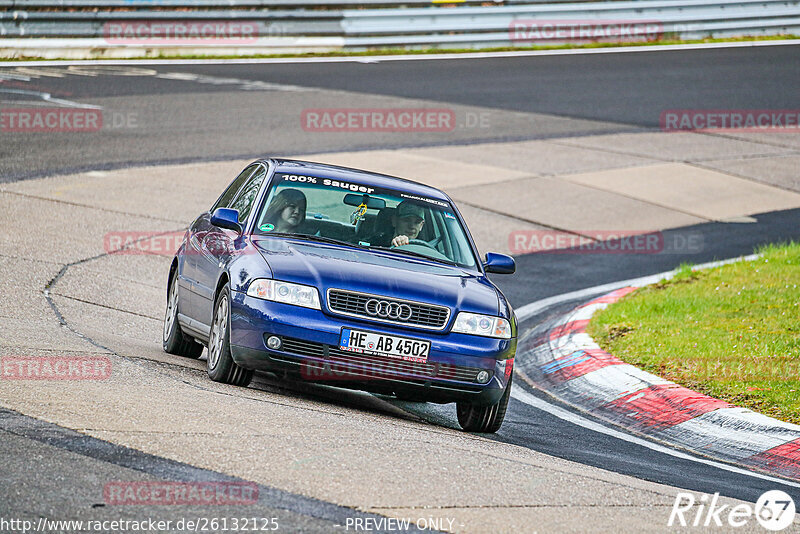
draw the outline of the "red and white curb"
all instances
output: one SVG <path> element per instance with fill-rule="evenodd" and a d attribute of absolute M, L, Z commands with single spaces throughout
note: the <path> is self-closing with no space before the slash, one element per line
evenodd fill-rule
<path fill-rule="evenodd" d="M 585 331 L 591 315 L 634 290 L 632 285 L 613 291 L 578 307 L 545 328 L 522 340 L 517 352 L 525 355 L 526 363 L 524 372 L 529 381 L 563 401 L 599 418 L 636 433 L 713 458 L 800 481 L 800 426 L 783 422 L 696 392 L 627 364 L 601 349 Z"/>

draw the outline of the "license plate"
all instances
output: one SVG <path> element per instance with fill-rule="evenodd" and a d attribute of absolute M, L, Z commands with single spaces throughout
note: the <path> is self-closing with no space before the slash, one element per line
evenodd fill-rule
<path fill-rule="evenodd" d="M 430 346 L 430 341 L 412 339 L 344 328 L 341 330 L 340 349 L 347 351 L 383 356 L 416 362 L 425 362 L 429 354 Z"/>

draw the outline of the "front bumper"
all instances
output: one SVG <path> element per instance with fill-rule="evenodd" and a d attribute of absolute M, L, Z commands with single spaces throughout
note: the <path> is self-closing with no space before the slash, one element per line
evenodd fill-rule
<path fill-rule="evenodd" d="M 243 293 L 233 291 L 231 309 L 231 350 L 234 361 L 245 368 L 284 372 L 304 380 L 380 393 L 401 395 L 405 398 L 423 401 L 445 403 L 460 401 L 483 405 L 495 404 L 503 394 L 511 372 L 517 339 L 504 340 L 461 334 L 405 328 L 343 316 L 329 315 L 321 311 L 252 298 Z M 431 341 L 430 353 L 425 363 L 417 363 L 390 358 L 343 351 L 338 347 L 342 327 Z M 277 335 L 282 341 L 281 349 L 275 350 L 267 348 L 266 338 Z M 483 369 L 491 375 L 487 383 L 478 383 L 477 376 Z"/>

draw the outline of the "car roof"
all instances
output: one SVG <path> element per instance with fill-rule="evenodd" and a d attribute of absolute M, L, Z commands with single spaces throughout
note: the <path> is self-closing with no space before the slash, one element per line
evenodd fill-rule
<path fill-rule="evenodd" d="M 276 167 L 276 172 L 301 173 L 309 173 L 317 177 L 348 181 L 401 191 L 407 193 L 428 197 L 449 202 L 450 198 L 443 192 L 433 187 L 410 180 L 374 172 L 346 167 L 299 160 L 272 158 L 266 158 L 261 161 L 267 162 L 271 161 Z"/>

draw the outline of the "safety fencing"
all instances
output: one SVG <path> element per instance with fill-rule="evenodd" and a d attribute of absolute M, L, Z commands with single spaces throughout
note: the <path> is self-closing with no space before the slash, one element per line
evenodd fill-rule
<path fill-rule="evenodd" d="M 800 34 L 800 7 L 797 0 L 647 0 L 596 2 L 504 2 L 486 6 L 484 1 L 451 2 L 435 0 L 372 0 L 366 3 L 349 0 L 325 0 L 310 5 L 302 0 L 113 0 L 0 0 L 0 52 L 8 56 L 10 51 L 46 47 L 61 48 L 62 55 L 72 49 L 91 48 L 102 51 L 116 50 L 118 55 L 132 54 L 149 55 L 184 49 L 225 53 L 272 53 L 335 50 L 366 50 L 380 48 L 462 48 L 517 47 L 568 43 L 627 42 L 720 37 Z"/>

